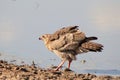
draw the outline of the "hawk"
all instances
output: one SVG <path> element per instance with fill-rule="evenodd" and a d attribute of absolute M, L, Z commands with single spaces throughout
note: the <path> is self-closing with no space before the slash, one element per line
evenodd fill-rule
<path fill-rule="evenodd" d="M 59 57 L 60 57 L 62 61 L 61 62 L 57 67 L 55 70 L 55 71 L 59 70 L 61 66 L 66 62 L 64 61 L 68 61 L 68 69 L 70 69 L 71 62 L 74 60 L 76 60 L 76 55 L 85 53 L 90 52 L 101 52 L 103 49 L 103 45 L 95 42 L 91 42 L 94 40 L 97 40 L 97 37 L 92 36 L 90 37 L 86 37 L 85 33 L 79 30 L 79 28 L 78 28 L 79 26 L 67 26 L 69 27 L 64 27 L 58 30 L 52 34 L 45 34 L 40 37 L 39 36 L 39 40 L 44 40 L 42 41 L 46 44 L 45 45 L 48 49 L 49 50 L 54 53 Z"/>

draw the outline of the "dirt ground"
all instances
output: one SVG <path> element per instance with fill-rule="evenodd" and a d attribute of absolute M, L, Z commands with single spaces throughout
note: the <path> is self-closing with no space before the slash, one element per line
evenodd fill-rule
<path fill-rule="evenodd" d="M 34 63 L 31 65 L 26 65 L 28 64 L 22 65 L 16 65 L 12 63 L 8 63 L 7 61 L 0 60 L 0 80 L 120 80 L 120 76 L 103 76 L 105 75 L 101 76 L 97 76 L 94 74 L 78 74 L 72 71 L 66 70 L 68 69 L 59 71 L 54 72 L 56 71 L 51 71 L 47 69 L 39 68 L 41 67 L 36 67 Z"/>

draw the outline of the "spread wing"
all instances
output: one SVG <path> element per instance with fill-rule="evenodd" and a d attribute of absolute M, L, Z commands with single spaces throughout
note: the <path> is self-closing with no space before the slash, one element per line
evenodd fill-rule
<path fill-rule="evenodd" d="M 53 50 L 59 50 L 57 49 L 64 47 L 62 46 L 66 45 L 66 41 L 64 40 L 65 38 L 65 36 L 64 36 L 60 37 L 60 38 L 53 41 L 49 41 L 49 43 L 45 46 L 49 47 L 47 48 L 52 51 Z"/>
<path fill-rule="evenodd" d="M 59 30 L 58 30 L 54 33 L 53 34 L 49 40 L 52 41 L 53 41 L 60 38 L 60 36 L 64 35 L 68 33 L 72 33 L 77 32 L 79 26 L 70 26 L 68 27 L 64 27 Z"/>
<path fill-rule="evenodd" d="M 84 33 L 83 32 L 79 32 L 81 31 L 75 28 L 77 27 L 66 27 L 68 28 L 63 28 L 56 32 L 54 34 L 56 33 L 58 37 L 59 36 L 59 38 L 57 37 L 58 38 L 54 38 L 54 40 L 51 40 L 48 45 L 49 49 L 52 50 L 66 51 L 67 50 L 74 50 L 78 47 L 80 42 L 84 40 L 86 37 Z M 55 37 L 56 36 L 52 35 L 51 37 Z"/>

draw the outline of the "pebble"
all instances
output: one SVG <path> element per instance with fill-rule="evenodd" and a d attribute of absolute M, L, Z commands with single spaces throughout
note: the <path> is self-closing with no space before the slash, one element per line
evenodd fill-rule
<path fill-rule="evenodd" d="M 33 65 L 17 65 L 10 63 L 9 63 L 6 61 L 0 60 L 0 80 L 120 80 L 120 76 L 115 77 L 113 76 L 97 76 L 93 74 L 77 74 L 71 70 L 66 69 L 62 71 L 61 69 L 61 71 L 57 71 L 51 72 L 49 70 L 45 69 L 39 68 L 34 65 L 34 68 Z"/>

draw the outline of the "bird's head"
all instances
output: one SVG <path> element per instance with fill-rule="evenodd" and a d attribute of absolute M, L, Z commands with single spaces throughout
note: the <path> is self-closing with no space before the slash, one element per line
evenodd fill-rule
<path fill-rule="evenodd" d="M 42 35 L 40 38 L 39 36 L 39 40 L 43 40 L 46 44 L 48 42 L 50 38 L 50 34 L 46 34 Z"/>

